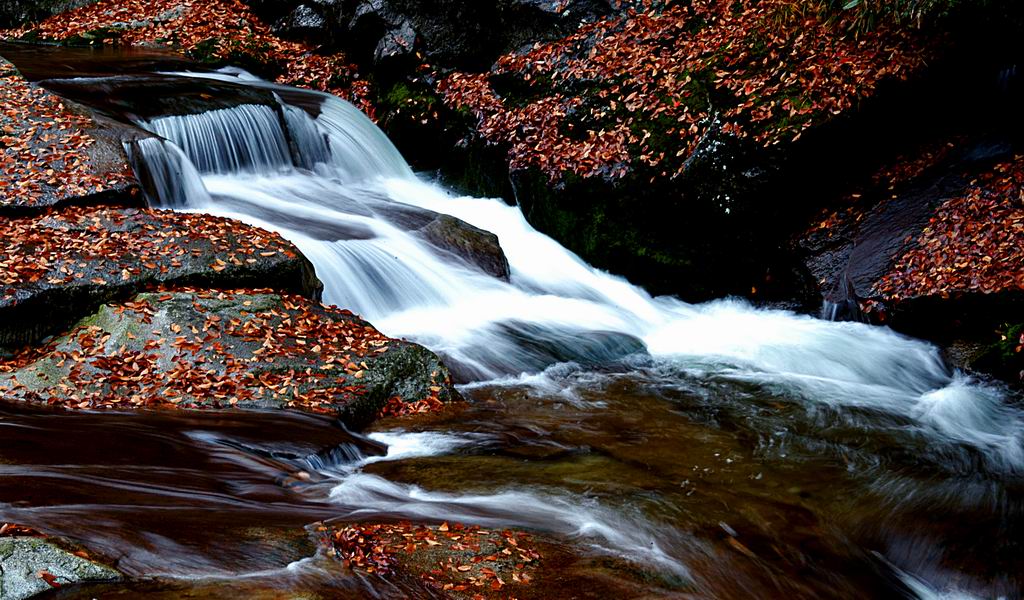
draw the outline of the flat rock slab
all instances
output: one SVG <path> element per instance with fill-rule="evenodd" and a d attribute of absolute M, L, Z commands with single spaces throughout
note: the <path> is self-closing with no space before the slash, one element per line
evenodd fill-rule
<path fill-rule="evenodd" d="M 25 80 L 12 64 L 0 57 L 0 175 L 0 215 L 9 216 L 37 212 L 48 207 L 70 204 L 94 203 L 100 200 L 125 202 L 138 195 L 137 185 L 115 127 L 96 120 L 80 107 L 69 105 L 56 96 Z"/>
<path fill-rule="evenodd" d="M 367 423 L 386 409 L 391 414 L 397 412 L 393 404 L 441 403 L 453 398 L 449 372 L 435 355 L 419 345 L 388 338 L 354 314 L 297 296 L 255 291 L 189 291 L 143 293 L 128 303 L 105 305 L 67 334 L 41 349 L 27 349 L 0 364 L 0 392 L 5 398 L 50 404 L 76 409 L 165 407 L 191 409 L 218 408 L 268 409 L 289 408 L 336 415 L 355 427 Z"/>
<path fill-rule="evenodd" d="M 122 575 L 113 569 L 61 548 L 46 539 L 35 537 L 0 538 L 0 597 L 4 600 L 19 600 L 32 597 L 57 587 L 84 582 L 117 581 L 122 579 Z"/>
<path fill-rule="evenodd" d="M 159 285 L 183 285 L 230 288 L 249 286 L 268 287 L 316 298 L 322 287 L 311 265 L 293 246 L 278 235 L 233 220 L 204 215 L 142 209 L 98 207 L 92 208 L 73 207 L 57 213 L 22 219 L 0 219 L 0 237 L 5 241 L 0 250 L 0 345 L 11 348 L 34 343 L 91 313 L 102 303 L 124 298 Z"/>

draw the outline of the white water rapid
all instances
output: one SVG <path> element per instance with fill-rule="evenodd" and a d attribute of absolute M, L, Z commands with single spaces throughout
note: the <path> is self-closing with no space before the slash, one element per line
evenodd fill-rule
<path fill-rule="evenodd" d="M 275 92 L 278 106 L 244 106 L 201 114 L 148 119 L 138 124 L 167 140 L 138 143 L 132 148 L 138 168 L 149 171 L 156 202 L 164 206 L 231 217 L 278 232 L 298 246 L 314 265 L 325 286 L 324 301 L 358 312 L 388 335 L 410 338 L 443 355 L 465 384 L 572 386 L 553 366 L 573 361 L 583 366 L 608 364 L 643 353 L 669 377 L 752 386 L 804 405 L 809 414 L 822 409 L 859 415 L 846 425 L 899 431 L 909 447 L 961 456 L 990 472 L 1016 477 L 1024 474 L 1024 415 L 1007 401 L 1006 391 L 950 370 L 934 346 L 865 324 L 831 322 L 788 312 L 757 309 L 742 301 L 728 299 L 695 306 L 670 297 L 653 297 L 626 280 L 594 268 L 530 226 L 519 209 L 500 200 L 456 196 L 436 184 L 416 177 L 384 134 L 356 108 L 332 96 L 274 86 L 237 71 L 218 74 L 189 75 L 257 86 Z M 682 576 L 687 568 L 662 550 L 674 544 L 654 525 L 574 496 L 518 491 L 460 495 L 429 491 L 361 472 L 368 459 L 342 472 L 330 498 L 351 517 L 373 514 L 554 529 L 563 534 L 585 536 L 610 551 L 656 563 Z M 510 281 L 499 279 L 464 254 L 423 233 L 440 213 L 496 235 L 510 265 Z M 464 438 L 381 436 L 392 447 L 389 460 L 443 454 L 465 443 Z M 303 96 L 301 106 L 283 100 Z"/>

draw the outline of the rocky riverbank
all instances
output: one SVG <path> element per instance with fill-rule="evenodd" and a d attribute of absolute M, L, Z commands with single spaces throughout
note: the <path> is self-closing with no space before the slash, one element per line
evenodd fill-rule
<path fill-rule="evenodd" d="M 350 312 L 318 303 L 323 287 L 307 258 L 279 235 L 226 218 L 142 208 L 155 182 L 136 180 L 125 148 L 152 135 L 54 94 L 23 77 L 11 63 L 0 60 L 0 94 L 6 102 L 1 117 L 0 235 L 6 240 L 0 256 L 0 376 L 4 400 L 66 409 L 298 410 L 330 415 L 355 428 L 381 417 L 437 410 L 455 398 L 448 370 L 433 353 L 415 344 L 387 337 Z M 25 598 L 55 588 L 91 581 L 117 581 L 122 574 L 91 560 L 85 550 L 15 525 L 5 525 L 0 537 L 0 598 Z M 412 208 L 424 236 L 435 239 L 440 251 L 487 257 L 480 263 L 506 279 L 508 267 L 499 249 L 487 254 L 487 234 Z M 196 111 L 206 96 L 197 94 L 190 110 Z"/>

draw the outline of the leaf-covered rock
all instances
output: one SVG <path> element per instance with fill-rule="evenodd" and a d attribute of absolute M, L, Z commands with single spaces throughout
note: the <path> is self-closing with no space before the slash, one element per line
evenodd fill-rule
<path fill-rule="evenodd" d="M 914 300 L 1021 292 L 1024 287 L 1024 157 L 1008 154 L 1008 146 L 942 144 L 910 157 L 904 157 L 878 171 L 864 191 L 847 195 L 838 205 L 823 212 L 800 240 L 809 268 L 820 283 L 825 299 L 837 302 L 854 299 L 870 312 Z"/>
<path fill-rule="evenodd" d="M 449 372 L 435 355 L 417 344 L 391 339 L 348 311 L 322 305 L 301 296 L 278 294 L 268 291 L 189 291 L 144 293 L 125 303 L 105 305 L 70 331 L 41 349 L 28 349 L 0 364 L 0 388 L 8 398 L 83 409 L 156 407 L 197 409 L 212 408 L 270 409 L 289 408 L 338 415 L 353 426 L 367 423 L 395 401 L 414 409 L 421 403 L 435 405 L 453 398 Z M 401 413 L 400 407 L 389 406 L 388 413 Z"/>
<path fill-rule="evenodd" d="M 512 170 L 536 166 L 556 181 L 570 173 L 578 176 L 620 178 L 634 168 L 649 168 L 666 177 L 678 177 L 717 116 L 724 132 L 770 147 L 799 138 L 804 131 L 848 110 L 870 94 L 883 79 L 906 77 L 922 66 L 928 54 L 920 42 L 904 30 L 882 29 L 857 36 L 840 24 L 784 0 L 736 0 L 725 2 L 705 1 L 666 3 L 666 7 L 632 11 L 584 25 L 570 36 L 501 57 L 489 73 L 453 73 L 440 81 L 439 90 L 452 108 L 470 111 L 479 121 L 475 131 L 487 141 L 507 147 Z"/>
<path fill-rule="evenodd" d="M 100 122 L 80 107 L 72 106 L 45 90 L 26 81 L 12 64 L 0 58 L 0 216 L 37 212 L 51 206 L 102 201 L 130 202 L 133 197 L 138 198 L 137 187 L 121 143 L 124 130 L 105 120 Z"/>
<path fill-rule="evenodd" d="M 959 139 L 928 145 L 881 168 L 857 192 L 845 195 L 832 207 L 820 213 L 796 242 L 826 304 L 829 319 L 856 319 L 886 324 L 909 334 L 933 340 L 947 346 L 950 359 L 959 366 L 979 369 L 1013 381 L 1019 380 L 1018 336 L 1005 324 L 1018 322 L 1024 303 L 1024 157 L 1013 154 L 1013 144 Z"/>
<path fill-rule="evenodd" d="M 372 574 L 393 582 L 401 582 L 404 589 L 423 589 L 420 595 L 454 600 L 575 598 L 587 599 L 647 597 L 679 597 L 679 582 L 653 580 L 650 576 L 640 576 L 636 567 L 624 560 L 606 556 L 592 556 L 580 548 L 548 535 L 505 529 L 491 529 L 457 523 L 426 525 L 407 522 L 393 523 L 366 522 L 313 527 L 328 555 L 342 563 L 345 568 L 363 574 Z"/>
<path fill-rule="evenodd" d="M 0 235 L 5 243 L 0 249 L 0 346 L 16 346 L 35 342 L 95 310 L 101 304 L 161 285 L 188 285 L 218 287 L 267 286 L 316 298 L 322 287 L 310 263 L 293 246 L 278 235 L 230 219 L 157 210 L 101 207 L 91 208 L 78 207 L 30 218 L 0 219 Z"/>

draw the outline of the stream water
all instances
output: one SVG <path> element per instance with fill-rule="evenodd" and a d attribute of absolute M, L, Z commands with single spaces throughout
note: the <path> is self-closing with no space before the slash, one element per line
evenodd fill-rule
<path fill-rule="evenodd" d="M 692 594 L 699 597 L 907 598 L 1020 597 L 1024 582 L 1024 414 L 1018 399 L 998 386 L 949 369 L 935 346 L 878 328 L 759 309 L 736 299 L 693 305 L 668 297 L 654 298 L 624 279 L 593 268 L 529 225 L 518 208 L 494 199 L 459 197 L 413 173 L 385 136 L 359 111 L 335 97 L 264 83 L 239 70 L 213 73 L 146 73 L 146 79 L 257 89 L 274 100 L 179 117 L 107 110 L 161 136 L 130 146 L 136 165 L 149 174 L 153 205 L 229 216 L 279 232 L 302 249 L 325 284 L 325 301 L 359 312 L 388 335 L 411 338 L 442 354 L 458 375 L 468 406 L 445 414 L 380 424 L 364 438 L 321 418 L 299 415 L 53 414 L 6 406 L 0 416 L 0 517 L 79 540 L 132 574 L 161 579 L 148 593 L 256 596 L 269 590 L 315 591 L 341 597 L 402 597 L 417 593 L 376 579 L 324 569 L 313 557 L 301 526 L 320 519 L 453 521 L 537 530 L 579 543 L 581 552 L 633 562 L 651 595 Z M 510 264 L 511 281 L 505 282 L 424 237 L 418 227 L 435 213 L 448 214 L 497 235 Z M 97 88 L 122 98 L 143 84 L 136 74 L 43 82 L 83 101 Z"/>

